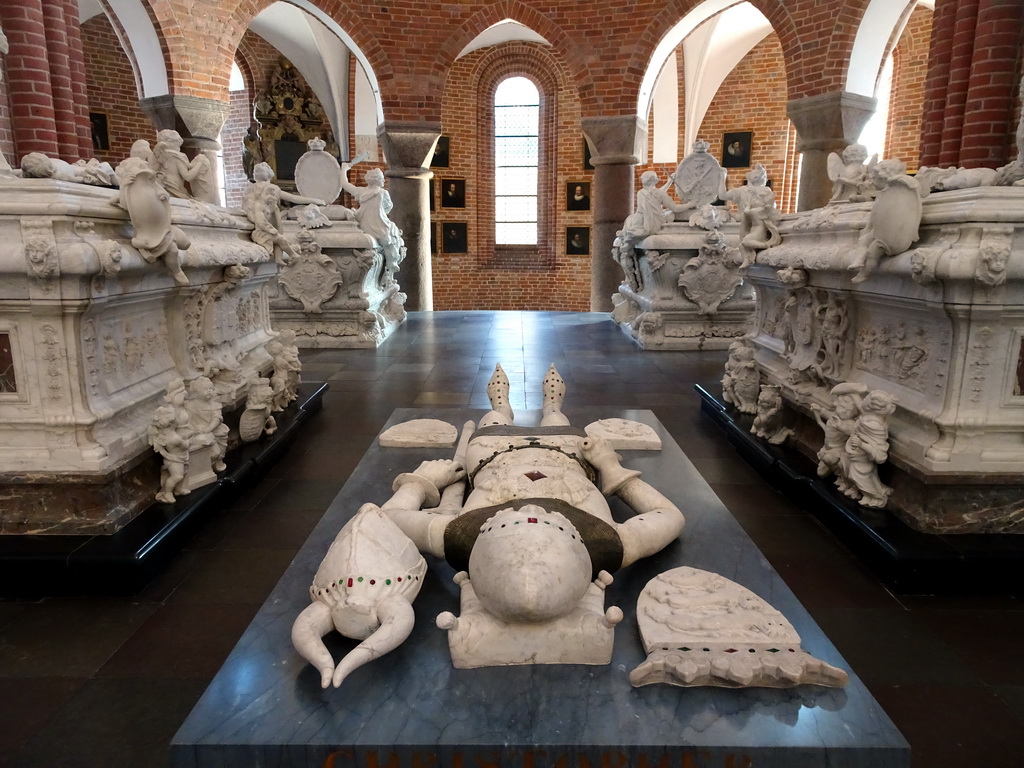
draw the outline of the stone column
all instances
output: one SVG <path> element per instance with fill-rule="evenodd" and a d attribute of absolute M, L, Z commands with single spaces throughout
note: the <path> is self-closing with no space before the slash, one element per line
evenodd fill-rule
<path fill-rule="evenodd" d="M 140 100 L 140 106 L 153 123 L 156 131 L 167 129 L 177 130 L 183 138 L 182 149 L 191 159 L 202 152 L 210 162 L 210 182 L 213 188 L 217 189 L 217 152 L 222 148 L 219 139 L 222 128 L 230 113 L 230 102 L 208 98 L 183 95 L 164 95 Z"/>
<path fill-rule="evenodd" d="M 50 81 L 44 8 L 43 0 L 24 0 L 19 2 L 0 2 L 0 21 L 9 43 L 9 51 L 4 63 L 6 70 L 15 152 L 15 156 L 10 159 L 11 164 L 17 166 L 21 157 L 31 152 L 41 152 L 51 156 L 59 156 L 60 152 Z"/>
<path fill-rule="evenodd" d="M 612 298 L 624 278 L 622 270 L 612 257 L 612 247 L 616 234 L 633 210 L 634 168 L 639 162 L 643 140 L 646 134 L 646 121 L 634 115 L 585 118 L 581 121 L 584 136 L 589 145 L 595 170 L 592 194 L 593 218 L 590 311 L 612 311 Z"/>
<path fill-rule="evenodd" d="M 378 127 L 378 134 L 388 166 L 385 176 L 389 179 L 388 187 L 394 206 L 390 216 L 402 232 L 407 252 L 396 279 L 407 297 L 406 310 L 432 311 L 432 268 L 430 251 L 429 180 L 433 175 L 428 166 L 441 131 L 440 123 L 417 122 L 413 123 L 386 121 Z"/>
<path fill-rule="evenodd" d="M 798 131 L 797 150 L 803 153 L 797 210 L 807 210 L 825 205 L 831 197 L 832 185 L 827 173 L 827 156 L 833 152 L 840 152 L 848 145 L 855 142 L 864 126 L 876 109 L 876 99 L 847 92 L 834 92 L 787 102 L 787 114 Z"/>

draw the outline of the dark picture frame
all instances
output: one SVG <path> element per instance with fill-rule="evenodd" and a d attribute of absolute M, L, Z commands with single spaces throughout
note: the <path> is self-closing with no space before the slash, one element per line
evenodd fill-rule
<path fill-rule="evenodd" d="M 429 236 L 430 242 L 430 254 L 435 255 L 439 254 L 438 245 L 438 236 L 437 236 L 439 224 L 435 223 L 431 223 Z"/>
<path fill-rule="evenodd" d="M 566 211 L 589 211 L 591 207 L 590 193 L 591 187 L 590 182 L 582 181 L 571 181 L 566 183 Z"/>
<path fill-rule="evenodd" d="M 450 136 L 441 135 L 439 138 L 434 150 L 430 165 L 430 167 L 446 168 L 450 167 Z"/>
<path fill-rule="evenodd" d="M 110 151 L 109 116 L 107 112 L 89 112 L 93 149 L 100 151 Z"/>
<path fill-rule="evenodd" d="M 727 132 L 723 133 L 722 168 L 747 168 L 751 166 L 752 131 L 739 131 L 737 132 Z"/>
<path fill-rule="evenodd" d="M 429 210 L 432 211 L 436 210 L 435 209 L 436 189 L 435 178 L 428 179 Z"/>
<path fill-rule="evenodd" d="M 468 252 L 468 224 L 465 222 L 445 222 L 441 224 L 442 232 L 442 251 L 446 254 L 464 254 Z"/>
<path fill-rule="evenodd" d="M 583 159 L 582 164 L 583 170 L 590 171 L 594 170 L 595 168 L 592 162 L 591 150 L 589 144 L 585 138 L 583 140 Z"/>
<path fill-rule="evenodd" d="M 590 227 L 566 227 L 566 240 L 565 253 L 568 255 L 586 255 L 590 253 Z"/>
<path fill-rule="evenodd" d="M 440 195 L 442 208 L 466 208 L 466 184 L 465 179 L 457 179 L 445 178 L 441 180 L 441 190 Z"/>

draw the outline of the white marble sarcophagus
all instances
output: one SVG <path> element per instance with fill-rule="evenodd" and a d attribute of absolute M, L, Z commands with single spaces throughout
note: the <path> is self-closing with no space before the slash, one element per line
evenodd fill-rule
<path fill-rule="evenodd" d="M 296 246 L 296 256 L 289 265 L 283 266 L 277 280 L 279 289 L 270 304 L 275 329 L 294 332 L 296 345 L 301 348 L 374 348 L 384 341 L 405 320 L 404 295 L 387 263 L 385 253 L 374 238 L 360 229 L 355 220 L 331 221 L 331 225 L 310 229 L 291 221 L 286 224 L 286 235 Z"/>
<path fill-rule="evenodd" d="M 811 455 L 822 443 L 822 434 L 812 418 L 812 406 L 828 407 L 830 389 L 840 382 L 855 382 L 896 396 L 898 406 L 889 421 L 890 450 L 883 480 L 893 488 L 887 508 L 918 530 L 939 533 L 1024 532 L 1024 187 L 984 187 L 933 193 L 924 199 L 919 239 L 904 253 L 884 257 L 863 283 L 852 283 L 851 264 L 873 203 L 841 203 L 782 218 L 783 243 L 760 253 L 746 276 L 757 292 L 757 309 L 750 337 L 762 383 L 778 386 L 796 423 L 796 443 Z"/>
<path fill-rule="evenodd" d="M 272 337 L 266 285 L 279 269 L 265 249 L 250 240 L 251 225 L 241 213 L 191 200 L 170 200 L 171 230 L 182 236 L 179 257 L 187 284 L 134 245 L 143 241 L 124 207 L 117 206 L 118 190 L 50 179 L 0 179 L 0 509 L 0 533 L 111 533 L 150 503 L 159 484 L 160 461 L 147 441 L 147 428 L 172 379 L 207 375 L 215 382 L 218 400 L 229 410 L 244 401 L 249 381 L 271 366 L 265 345 Z"/>
<path fill-rule="evenodd" d="M 612 316 L 622 329 L 644 349 L 673 350 L 727 349 L 730 343 L 748 331 L 754 307 L 754 293 L 750 283 L 743 280 L 745 269 L 739 249 L 739 229 L 736 224 L 724 224 L 720 230 L 728 247 L 721 258 L 704 258 L 709 231 L 683 222 L 664 224 L 658 233 L 648 236 L 636 244 L 633 253 L 622 253 L 619 258 L 627 278 L 612 298 L 614 307 Z"/>

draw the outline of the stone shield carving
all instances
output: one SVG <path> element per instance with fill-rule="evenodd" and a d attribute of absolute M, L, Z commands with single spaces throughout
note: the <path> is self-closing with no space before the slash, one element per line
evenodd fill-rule
<path fill-rule="evenodd" d="M 321 314 L 323 303 L 333 297 L 344 280 L 338 267 L 330 257 L 322 254 L 303 254 L 282 270 L 278 280 L 290 297 L 302 303 L 304 312 Z"/>

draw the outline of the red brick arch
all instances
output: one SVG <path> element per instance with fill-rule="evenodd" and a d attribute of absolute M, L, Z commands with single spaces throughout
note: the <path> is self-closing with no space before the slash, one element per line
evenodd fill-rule
<path fill-rule="evenodd" d="M 435 68 L 446 76 L 459 53 L 482 32 L 492 25 L 507 20 L 519 23 L 540 35 L 550 44 L 562 65 L 570 74 L 580 94 L 595 92 L 593 78 L 588 68 L 584 65 L 585 57 L 583 51 L 563 28 L 546 15 L 518 0 L 501 0 L 478 10 L 453 32 L 438 49 L 434 62 Z"/>

